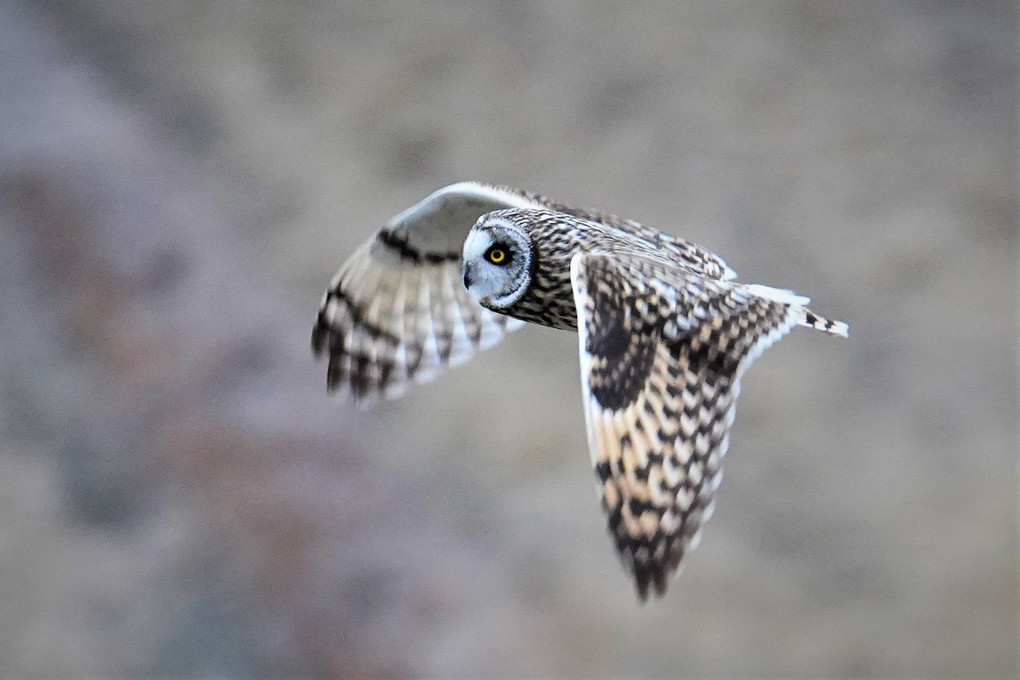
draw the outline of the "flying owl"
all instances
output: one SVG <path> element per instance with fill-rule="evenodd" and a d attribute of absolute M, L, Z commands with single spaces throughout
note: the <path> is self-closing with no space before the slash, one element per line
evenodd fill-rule
<path fill-rule="evenodd" d="M 444 187 L 392 219 L 344 263 L 326 291 L 311 334 L 314 354 L 328 356 L 327 387 L 361 401 L 396 396 L 499 342 L 506 333 L 528 322 L 578 332 L 584 410 L 590 456 L 611 538 L 634 579 L 641 600 L 666 593 L 669 578 L 700 539 L 701 528 L 712 513 L 742 374 L 764 350 L 797 325 L 847 337 L 848 324 L 818 316 L 805 307 L 810 300 L 787 290 L 736 281 L 736 274 L 720 257 L 695 244 L 623 218 L 560 204 L 538 194 L 474 182 L 463 182 Z"/>

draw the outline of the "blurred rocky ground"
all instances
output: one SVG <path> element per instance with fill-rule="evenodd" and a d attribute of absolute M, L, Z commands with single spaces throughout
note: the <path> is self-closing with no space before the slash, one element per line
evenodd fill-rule
<path fill-rule="evenodd" d="M 155 0 L 2 0 L 0 18 L 0 674 L 13 677 L 304 676 L 1015 677 L 1017 673 L 1016 8 L 1011 2 L 499 3 L 159 2 Z M 443 185 L 466 177 L 508 183 L 644 221 L 714 248 L 747 279 L 812 294 L 817 311 L 851 323 L 849 342 L 800 331 L 769 352 L 746 379 L 716 515 L 667 599 L 640 607 L 606 537 L 587 462 L 574 336 L 534 327 L 405 399 L 363 413 L 324 396 L 325 367 L 311 362 L 308 336 L 321 291 L 340 261 L 388 217 Z"/>

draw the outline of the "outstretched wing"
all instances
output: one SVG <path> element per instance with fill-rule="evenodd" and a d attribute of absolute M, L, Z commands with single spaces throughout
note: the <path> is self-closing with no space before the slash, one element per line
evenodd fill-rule
<path fill-rule="evenodd" d="M 802 306 L 808 301 L 786 291 L 714 279 L 643 254 L 615 252 L 611 255 L 594 253 L 575 255 L 570 266 L 578 319 L 580 359 L 589 447 L 612 538 L 636 581 L 639 596 L 646 600 L 650 586 L 661 596 L 686 553 L 697 545 L 702 525 L 712 513 L 714 494 L 722 478 L 721 461 L 726 451 L 741 376 L 757 355 L 799 323 L 845 334 L 846 326 L 813 315 Z"/>
<path fill-rule="evenodd" d="M 462 284 L 460 260 L 463 241 L 476 220 L 485 213 L 509 207 L 542 207 L 522 192 L 465 181 L 444 188 L 396 216 L 343 264 L 323 297 L 312 334 L 312 347 L 316 355 L 328 354 L 327 389 L 345 391 L 357 399 L 400 396 L 411 383 L 428 381 L 446 366 L 461 364 L 476 352 L 497 344 L 506 332 L 524 323 L 482 308 Z"/>

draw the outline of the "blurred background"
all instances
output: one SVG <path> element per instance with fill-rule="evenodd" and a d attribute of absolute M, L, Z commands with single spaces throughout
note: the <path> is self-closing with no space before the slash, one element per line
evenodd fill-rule
<path fill-rule="evenodd" d="M 1010 2 L 496 3 L 163 2 L 155 0 L 0 0 L 0 674 L 5 676 L 602 677 L 1015 677 L 1017 673 L 1017 102 L 1016 5 Z M 715 517 L 666 599 L 640 606 L 605 533 L 586 453 L 574 335 L 533 327 L 402 400 L 361 412 L 325 395 L 325 366 L 312 361 L 308 338 L 320 295 L 339 263 L 391 216 L 439 187 L 464 178 L 506 183 L 649 223 L 717 250 L 746 279 L 811 294 L 816 311 L 851 323 L 849 342 L 799 331 L 768 352 L 746 377 Z"/>

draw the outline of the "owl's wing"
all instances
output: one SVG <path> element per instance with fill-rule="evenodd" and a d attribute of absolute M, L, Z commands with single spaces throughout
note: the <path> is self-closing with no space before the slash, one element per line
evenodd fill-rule
<path fill-rule="evenodd" d="M 714 494 L 722 478 L 721 461 L 726 451 L 741 376 L 758 355 L 798 323 L 845 336 L 846 324 L 826 320 L 804 309 L 807 299 L 782 290 L 713 279 L 645 254 L 576 254 L 570 266 L 578 319 L 580 361 L 589 447 L 612 538 L 634 578 L 642 601 L 652 586 L 659 597 L 665 593 L 669 578 L 699 540 L 701 525 L 712 515 Z"/>
<path fill-rule="evenodd" d="M 381 395 L 394 397 L 404 393 L 411 383 L 429 381 L 444 367 L 460 364 L 478 351 L 496 345 L 508 331 L 524 323 L 484 309 L 463 286 L 460 261 L 463 241 L 476 220 L 485 213 L 509 207 L 543 207 L 525 193 L 468 181 L 444 187 L 395 217 L 344 262 L 325 293 L 312 332 L 312 349 L 317 356 L 328 354 L 327 389 L 349 393 L 356 400 L 370 400 Z"/>

